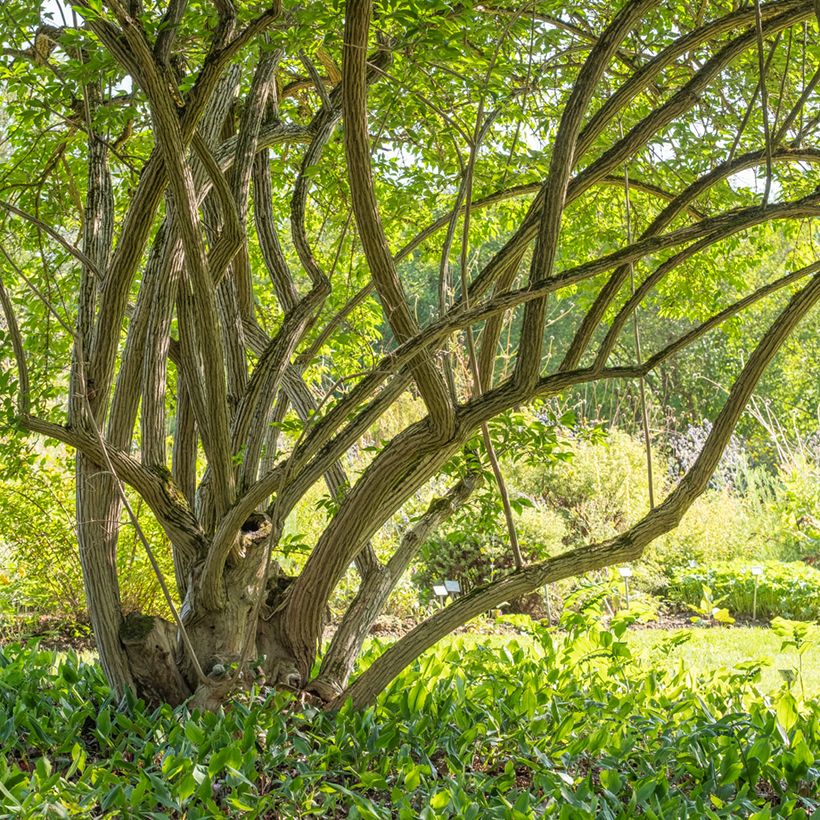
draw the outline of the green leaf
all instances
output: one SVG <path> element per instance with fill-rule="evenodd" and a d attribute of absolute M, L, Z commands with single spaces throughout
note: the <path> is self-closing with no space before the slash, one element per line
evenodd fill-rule
<path fill-rule="evenodd" d="M 776 703 L 776 713 L 778 722 L 782 725 L 783 729 L 788 732 L 794 727 L 797 722 L 799 715 L 795 698 L 790 693 L 786 692 L 780 695 Z"/>
<path fill-rule="evenodd" d="M 429 801 L 429 806 L 435 810 L 441 810 L 447 807 L 450 802 L 450 796 L 447 791 L 441 790 L 433 794 Z"/>

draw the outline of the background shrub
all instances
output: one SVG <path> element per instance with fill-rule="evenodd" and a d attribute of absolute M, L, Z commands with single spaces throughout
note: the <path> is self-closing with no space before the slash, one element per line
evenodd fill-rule
<path fill-rule="evenodd" d="M 648 510 L 646 458 L 642 440 L 621 430 L 577 425 L 572 414 L 559 415 L 544 408 L 507 414 L 493 423 L 515 512 L 519 540 L 527 560 L 539 560 L 566 549 L 619 534 Z M 634 589 L 657 594 L 687 573 L 691 560 L 702 566 L 733 559 L 746 565 L 764 560 L 815 560 L 820 554 L 820 461 L 816 439 L 804 439 L 792 446 L 780 445 L 781 466 L 751 466 L 738 441 L 734 443 L 729 466 L 720 473 L 726 478 L 698 498 L 677 529 L 654 542 L 634 568 Z M 0 611 L 9 621 L 27 612 L 84 621 L 85 602 L 76 542 L 71 456 L 58 447 L 37 447 L 0 479 L 0 520 L 10 522 L 0 538 Z M 421 549 L 415 564 L 389 602 L 388 613 L 404 618 L 415 617 L 426 607 L 434 583 L 455 577 L 466 591 L 513 567 L 498 491 L 490 474 L 469 503 Z M 129 523 L 125 518 L 118 559 L 122 573 L 122 596 L 126 609 L 160 613 L 166 608 L 152 571 Z M 320 481 L 287 521 L 285 542 L 276 557 L 286 572 L 296 572 L 325 523 L 332 500 Z M 387 555 L 434 495 L 443 495 L 454 479 L 450 477 L 423 489 L 372 539 L 378 555 Z M 677 450 L 670 444 L 653 452 L 656 498 L 663 498 L 676 479 Z M 170 580 L 170 552 L 164 535 L 144 505 L 139 517 Z M 335 613 L 355 593 L 358 577 L 353 568 L 338 587 L 331 608 Z M 353 481 L 372 457 L 364 447 L 346 466 Z M 576 585 L 568 581 L 553 588 L 556 606 Z M 797 611 L 790 604 L 773 615 Z M 408 406 L 399 411 L 411 415 L 415 408 Z M 752 614 L 750 607 L 735 614 Z"/>
<path fill-rule="evenodd" d="M 777 616 L 794 620 L 808 621 L 820 619 L 820 571 L 801 562 L 759 561 L 764 573 L 758 579 L 756 614 L 758 618 L 770 619 Z M 736 616 L 752 617 L 755 583 L 750 563 L 743 561 L 728 561 L 705 567 L 681 568 L 674 573 L 666 593 L 669 600 L 696 606 L 702 598 L 704 585 L 711 589 L 713 600 Z"/>
<path fill-rule="evenodd" d="M 0 610 L 8 623 L 33 614 L 77 620 L 86 620 L 86 604 L 77 544 L 73 478 L 69 462 L 72 458 L 63 449 L 44 449 L 32 455 L 25 467 L 0 481 L 0 521 L 13 522 L 3 526 L 0 538 Z M 153 571 L 130 521 L 123 515 L 118 556 L 121 583 L 120 594 L 126 611 L 136 610 L 156 614 L 166 614 L 166 605 Z M 173 571 L 166 536 L 144 504 L 132 499 L 141 524 L 173 590 Z"/>

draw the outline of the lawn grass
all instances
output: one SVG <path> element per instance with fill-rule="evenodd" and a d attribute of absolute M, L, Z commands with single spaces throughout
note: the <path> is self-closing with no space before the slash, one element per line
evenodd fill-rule
<path fill-rule="evenodd" d="M 755 686 L 765 694 L 772 695 L 781 690 L 785 681 L 779 670 L 798 670 L 799 655 L 793 648 L 781 649 L 783 639 L 768 627 L 688 627 L 680 629 L 663 629 L 650 626 L 629 628 L 624 638 L 633 656 L 632 662 L 642 670 L 675 670 L 681 666 L 691 675 L 693 685 L 698 676 L 710 676 L 724 670 L 730 670 L 747 661 L 761 662 L 761 675 Z M 491 623 L 483 622 L 480 631 L 457 634 L 446 637 L 439 643 L 439 648 L 453 648 L 460 652 L 468 652 L 480 645 L 498 647 L 513 640 L 526 645 L 531 639 L 526 633 L 510 634 L 502 631 L 492 632 Z M 820 698 L 820 644 L 814 643 L 804 651 L 802 659 L 802 688 L 798 677 L 794 682 L 793 694 L 809 698 Z M 672 638 L 682 635 L 689 639 L 676 645 Z"/>
<path fill-rule="evenodd" d="M 797 669 L 799 656 L 794 649 L 781 650 L 782 638 L 766 627 L 734 627 L 729 628 L 695 628 L 673 631 L 657 629 L 634 629 L 629 631 L 627 639 L 631 650 L 646 664 L 672 666 L 683 663 L 685 668 L 694 674 L 714 672 L 722 668 L 731 668 L 742 662 L 763 660 L 768 662 L 762 670 L 759 688 L 768 694 L 780 690 L 784 681 L 779 669 Z M 820 695 L 820 646 L 815 645 L 808 648 L 803 655 L 803 684 L 807 697 Z M 664 643 L 670 636 L 684 631 L 690 638 L 687 642 L 670 649 L 664 649 Z M 798 692 L 800 682 L 794 682 Z"/>

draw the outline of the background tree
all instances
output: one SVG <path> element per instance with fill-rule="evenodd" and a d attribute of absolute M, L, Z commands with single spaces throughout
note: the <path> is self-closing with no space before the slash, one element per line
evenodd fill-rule
<path fill-rule="evenodd" d="M 47 19 L 25 2 L 3 6 L 3 97 L 7 100 L 2 193 L 4 343 L 17 375 L 3 381 L 9 423 L 75 447 L 79 544 L 87 599 L 103 666 L 115 691 L 132 685 L 151 700 L 217 702 L 260 667 L 268 680 L 366 704 L 423 649 L 480 612 L 560 578 L 638 557 L 651 540 L 672 528 L 703 490 L 764 370 L 820 298 L 820 265 L 812 251 L 813 220 L 820 212 L 815 176 L 816 25 L 811 1 L 689 6 L 643 0 L 578 7 L 544 1 L 511 9 L 502 3 L 300 4 L 84 1 Z M 525 566 L 511 525 L 512 570 L 429 617 L 349 684 L 355 658 L 372 622 L 424 539 L 467 499 L 486 474 L 507 501 L 488 422 L 514 407 L 593 383 L 643 379 L 764 299 L 773 305 L 770 321 L 759 329 L 699 456 L 674 490 L 619 536 Z M 126 486 L 148 505 L 169 541 L 175 574 L 163 587 L 177 623 L 122 613 L 115 557 Z M 284 577 L 277 563 L 286 518 L 320 479 L 329 486 L 331 514 L 297 578 Z M 346 477 L 342 459 L 408 391 L 422 409 L 380 447 L 354 482 Z M 452 476 L 450 489 L 407 527 L 386 560 L 379 560 L 368 541 L 415 493 L 439 475 Z M 315 672 L 329 597 L 353 561 L 360 587 Z M 676 319 L 640 345 L 638 310 Z M 417 309 L 408 290 L 425 272 L 438 297 Z M 552 324 L 572 326 L 559 350 L 549 343 Z M 750 172 L 762 175 L 761 192 L 742 184 Z M 166 545 L 144 541 L 150 557 Z"/>

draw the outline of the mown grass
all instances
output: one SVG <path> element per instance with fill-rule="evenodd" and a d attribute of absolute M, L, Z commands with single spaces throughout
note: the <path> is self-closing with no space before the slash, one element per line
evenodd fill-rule
<path fill-rule="evenodd" d="M 756 627 L 716 627 L 707 629 L 697 628 L 682 630 L 677 633 L 659 629 L 633 629 L 626 634 L 629 647 L 646 663 L 671 669 L 680 665 L 694 676 L 714 673 L 722 668 L 731 669 L 747 661 L 762 661 L 761 676 L 758 686 L 764 692 L 771 694 L 782 688 L 784 678 L 780 670 L 795 670 L 800 664 L 798 653 L 792 648 L 781 650 L 782 638 L 768 628 Z M 802 676 L 806 696 L 820 696 L 820 645 L 813 645 L 802 656 Z M 688 637 L 685 643 L 669 646 L 669 636 L 682 633 Z"/>
<path fill-rule="evenodd" d="M 802 687 L 807 697 L 820 696 L 820 643 L 814 643 L 800 656 L 794 648 L 782 648 L 783 638 L 768 627 L 738 627 L 714 626 L 709 628 L 695 627 L 673 630 L 650 626 L 632 626 L 626 633 L 624 639 L 634 656 L 635 663 L 646 670 L 651 669 L 672 673 L 682 669 L 693 680 L 699 677 L 710 677 L 722 671 L 729 671 L 749 662 L 760 663 L 760 676 L 756 684 L 762 693 L 773 694 L 783 687 L 785 677 L 802 669 Z M 510 639 L 504 633 L 494 634 L 468 634 L 443 639 L 440 646 L 453 646 L 468 650 L 475 646 L 488 643 L 500 647 Z M 523 617 L 504 618 L 507 623 L 516 622 L 525 625 L 528 619 Z M 520 640 L 527 640 L 527 628 L 523 625 Z"/>

